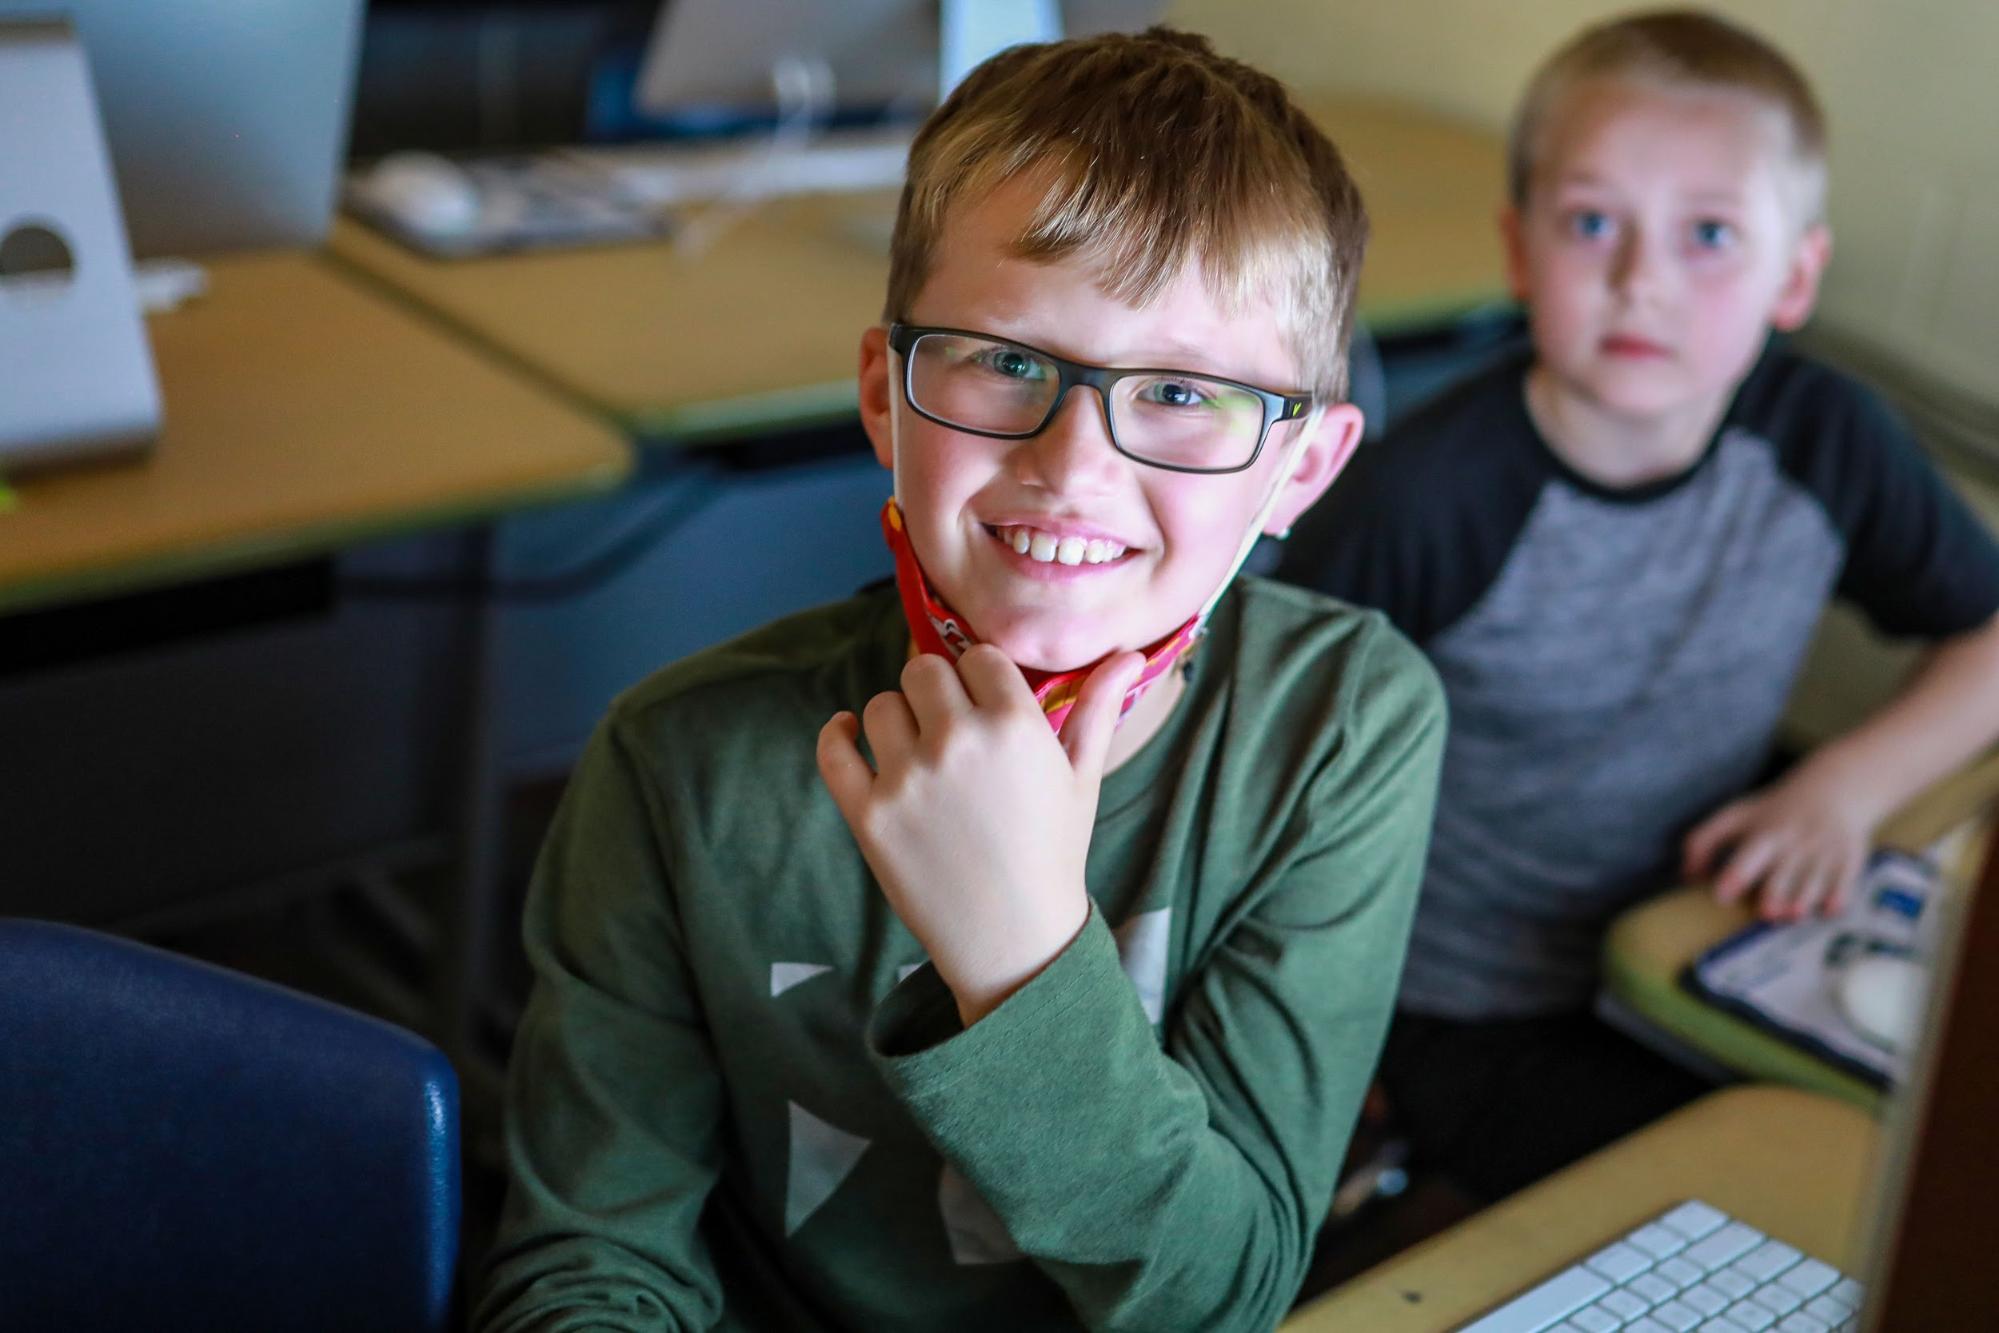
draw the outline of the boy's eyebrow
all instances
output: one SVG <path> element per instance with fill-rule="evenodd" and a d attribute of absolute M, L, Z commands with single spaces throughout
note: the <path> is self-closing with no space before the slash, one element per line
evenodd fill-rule
<path fill-rule="evenodd" d="M 1581 186 L 1586 187 L 1615 188 L 1613 183 L 1588 171 L 1576 170 L 1568 170 L 1555 177 L 1549 184 L 1554 187 L 1561 188 Z"/>
<path fill-rule="evenodd" d="M 1021 327 L 1021 322 L 992 312 L 972 328 L 977 331 L 1042 349 L 1087 363 L 1127 367 L 1141 367 L 1195 371 L 1215 377 L 1253 382 L 1255 377 L 1242 375 L 1231 369 L 1219 368 L 1213 347 L 1187 341 L 1168 334 L 1152 345 L 1153 351 L 1102 359 L 1086 355 L 1076 355 L 1059 345 L 1059 339 L 1042 337 Z"/>
<path fill-rule="evenodd" d="M 1739 187 L 1731 186 L 1697 188 L 1682 197 L 1689 203 L 1742 205 L 1746 195 Z M 1616 184 L 1587 171 L 1573 171 L 1556 178 L 1550 185 L 1555 189 L 1572 188 L 1619 190 Z"/>

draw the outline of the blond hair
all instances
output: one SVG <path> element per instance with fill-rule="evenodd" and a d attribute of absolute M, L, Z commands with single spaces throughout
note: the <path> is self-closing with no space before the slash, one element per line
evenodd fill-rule
<path fill-rule="evenodd" d="M 1626 80 L 1674 88 L 1739 92 L 1758 98 L 1782 115 L 1789 127 L 1791 156 L 1798 173 L 1803 222 L 1819 221 L 1825 194 L 1826 129 L 1823 114 L 1804 76 L 1781 52 L 1756 34 L 1711 14 L 1692 8 L 1633 14 L 1587 28 L 1550 56 L 1534 74 L 1516 110 L 1508 143 L 1508 191 L 1514 207 L 1524 207 L 1549 124 L 1561 103 L 1576 86 L 1592 80 Z"/>
<path fill-rule="evenodd" d="M 1045 183 L 1043 198 L 1012 250 L 1022 258 L 1048 263 L 1078 255 L 1095 269 L 1104 292 L 1141 307 L 1168 285 L 1190 258 L 1197 260 L 1211 295 L 1231 314 L 1268 300 L 1306 384 L 1294 386 L 1333 400 L 1343 395 L 1357 280 L 1368 234 L 1364 205 L 1337 149 L 1292 102 L 1278 81 L 1216 53 L 1204 37 L 1156 26 L 1140 35 L 1116 34 L 1008 49 L 978 66 L 924 124 L 912 147 L 891 248 L 886 317 L 904 319 L 923 285 L 951 208 L 1021 178 Z"/>

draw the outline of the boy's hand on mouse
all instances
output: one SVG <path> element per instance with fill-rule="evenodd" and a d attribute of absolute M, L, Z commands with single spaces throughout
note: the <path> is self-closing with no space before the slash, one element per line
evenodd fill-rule
<path fill-rule="evenodd" d="M 1125 691 L 1143 666 L 1143 656 L 1131 651 L 1108 658 L 1088 677 L 1058 739 L 1018 668 L 996 647 L 979 644 L 954 665 L 938 655 L 918 655 L 903 670 L 902 691 L 876 695 L 859 720 L 850 712 L 837 713 L 819 733 L 817 757 L 820 774 L 895 912 L 926 949 L 969 1027 L 1036 974 L 1072 941 L 1088 917 L 1084 872 L 1104 767 Z M 872 769 L 855 744 L 863 726 L 876 763 Z"/>
<path fill-rule="evenodd" d="M 1758 915 L 1769 921 L 1799 920 L 1817 911 L 1834 916 L 1850 901 L 1867 857 L 1877 816 L 1847 784 L 1807 763 L 1779 782 L 1730 803 L 1708 817 L 1684 838 L 1682 871 L 1690 879 L 1711 879 L 1717 899 L 1731 903 L 1759 890 Z"/>

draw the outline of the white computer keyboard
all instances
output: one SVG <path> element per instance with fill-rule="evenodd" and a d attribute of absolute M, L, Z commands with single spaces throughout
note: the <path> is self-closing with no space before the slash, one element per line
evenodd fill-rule
<path fill-rule="evenodd" d="M 1680 1204 L 1461 1329 L 1460 1333 L 1757 1333 L 1850 1333 L 1858 1327 L 1863 1286 L 1834 1269 L 1700 1201 Z"/>
<path fill-rule="evenodd" d="M 602 173 L 621 197 L 656 207 L 673 207 L 739 196 L 756 198 L 803 193 L 845 193 L 900 187 L 913 134 L 907 126 L 875 130 L 846 130 L 826 133 L 794 146 L 757 138 L 719 143 L 655 143 L 556 150 L 563 157 Z"/>

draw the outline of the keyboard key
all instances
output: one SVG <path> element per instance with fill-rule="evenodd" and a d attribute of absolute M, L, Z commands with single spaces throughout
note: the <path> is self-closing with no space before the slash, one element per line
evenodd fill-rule
<path fill-rule="evenodd" d="M 1704 1321 L 1701 1313 L 1676 1300 L 1669 1301 L 1652 1311 L 1650 1317 L 1666 1325 L 1678 1333 L 1685 1333 Z"/>
<path fill-rule="evenodd" d="M 1753 1249 L 1767 1238 L 1762 1233 L 1740 1222 L 1731 1222 L 1685 1251 L 1685 1258 L 1709 1271 L 1724 1266 Z"/>
<path fill-rule="evenodd" d="M 1815 1259 L 1806 1259 L 1779 1276 L 1778 1281 L 1802 1297 L 1810 1298 L 1832 1287 L 1840 1281 L 1840 1274 L 1833 1268 Z"/>
<path fill-rule="evenodd" d="M 1732 1267 L 1760 1282 L 1767 1281 L 1795 1265 L 1804 1257 L 1800 1251 L 1779 1241 L 1769 1240 L 1748 1254 L 1736 1260 Z M 1820 1289 L 1836 1278 L 1836 1274 L 1821 1285 Z"/>
<path fill-rule="evenodd" d="M 1802 1299 L 1795 1293 L 1780 1284 L 1773 1283 L 1758 1289 L 1749 1299 L 1764 1306 L 1779 1316 L 1787 1315 L 1802 1304 Z"/>
<path fill-rule="evenodd" d="M 1658 1220 L 1660 1224 L 1678 1232 L 1690 1241 L 1700 1239 L 1724 1225 L 1728 1220 L 1727 1215 L 1700 1201 L 1690 1201 L 1670 1210 Z"/>
<path fill-rule="evenodd" d="M 1654 1270 L 1660 1277 L 1683 1289 L 1699 1283 L 1706 1275 L 1705 1270 L 1677 1256 L 1659 1263 Z"/>
<path fill-rule="evenodd" d="M 1724 1293 L 1704 1283 L 1682 1291 L 1678 1298 L 1683 1303 L 1695 1309 L 1705 1316 L 1714 1316 L 1726 1310 L 1732 1300 Z"/>
<path fill-rule="evenodd" d="M 1625 1289 L 1642 1298 L 1652 1305 L 1657 1305 L 1673 1298 L 1677 1293 L 1677 1288 L 1652 1273 L 1646 1273 L 1626 1284 Z"/>
<path fill-rule="evenodd" d="M 1656 1224 L 1648 1224 L 1635 1230 L 1625 1237 L 1625 1242 L 1649 1254 L 1655 1260 L 1665 1259 L 1685 1249 L 1688 1243 L 1685 1237 L 1670 1229 Z"/>
<path fill-rule="evenodd" d="M 1647 1255 L 1620 1241 L 1599 1251 L 1584 1262 L 1587 1267 L 1613 1283 L 1622 1283 L 1651 1267 L 1652 1259 Z"/>
<path fill-rule="evenodd" d="M 1588 1269 L 1578 1266 L 1566 1270 L 1509 1302 L 1464 1329 L 1460 1333 L 1536 1333 L 1610 1291 L 1610 1285 Z"/>
<path fill-rule="evenodd" d="M 1856 1333 L 1865 1288 L 1827 1265 L 1700 1201 L 1688 1201 L 1645 1223 L 1464 1328 L 1460 1333 Z"/>
<path fill-rule="evenodd" d="M 1602 1297 L 1596 1304 L 1623 1320 L 1636 1320 L 1651 1308 L 1652 1303 L 1626 1290 L 1615 1290 Z"/>
<path fill-rule="evenodd" d="M 1614 1333 L 1624 1324 L 1622 1319 L 1595 1306 L 1589 1306 L 1570 1314 L 1567 1324 L 1584 1333 Z"/>
<path fill-rule="evenodd" d="M 1754 1333 L 1768 1328 L 1776 1322 L 1777 1315 L 1766 1308 L 1751 1301 L 1742 1301 L 1731 1307 L 1725 1312 L 1727 1317 Z"/>

